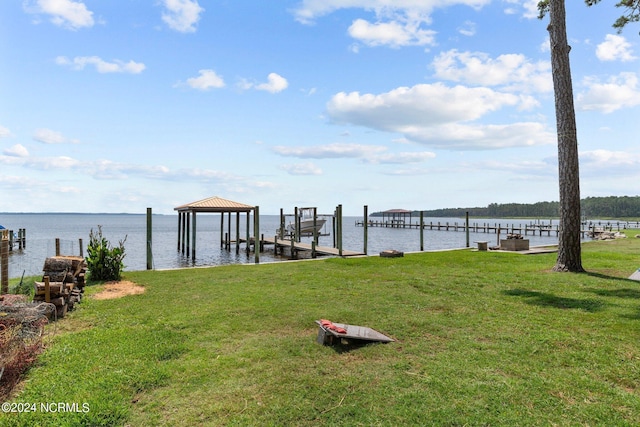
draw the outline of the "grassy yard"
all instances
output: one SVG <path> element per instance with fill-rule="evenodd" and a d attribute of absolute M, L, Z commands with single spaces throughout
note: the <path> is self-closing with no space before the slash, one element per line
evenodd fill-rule
<path fill-rule="evenodd" d="M 551 273 L 557 254 L 526 255 L 465 250 L 404 255 L 400 258 L 339 259 L 259 265 L 241 265 L 173 271 L 129 272 L 124 278 L 147 288 L 144 294 L 109 300 L 85 299 L 76 311 L 55 325 L 56 334 L 12 401 L 29 403 L 54 402 L 78 403 L 78 412 L 0 413 L 0 425 L 182 426 L 211 425 L 335 426 L 380 425 L 640 425 L 640 283 L 626 278 L 640 266 L 640 239 L 631 239 L 583 244 L 583 262 L 588 274 Z M 316 343 L 316 318 L 371 327 L 398 340 L 392 343 L 368 345 L 356 348 L 326 347 Z M 99 292 L 100 286 L 86 288 L 89 295 Z"/>

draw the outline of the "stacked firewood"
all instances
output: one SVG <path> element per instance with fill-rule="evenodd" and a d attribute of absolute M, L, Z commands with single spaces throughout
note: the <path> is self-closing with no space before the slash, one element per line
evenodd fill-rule
<path fill-rule="evenodd" d="M 83 257 L 71 256 L 55 256 L 46 259 L 43 269 L 43 278 L 42 282 L 35 282 L 35 290 L 34 301 L 48 302 L 54 304 L 56 308 L 56 318 L 62 318 L 68 311 L 73 310 L 76 303 L 81 301 L 84 290 L 87 265 Z"/>

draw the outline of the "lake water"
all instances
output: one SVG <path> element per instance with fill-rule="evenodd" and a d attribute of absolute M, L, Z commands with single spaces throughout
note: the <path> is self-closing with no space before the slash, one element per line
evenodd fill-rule
<path fill-rule="evenodd" d="M 16 249 L 10 254 L 9 276 L 13 278 L 25 275 L 40 275 L 46 258 L 55 255 L 55 239 L 60 238 L 62 255 L 80 255 L 79 239 L 83 240 L 85 256 L 91 230 L 97 231 L 99 224 L 102 228 L 103 236 L 115 246 L 126 237 L 125 246 L 125 271 L 146 270 L 146 214 L 0 214 L 0 224 L 15 231 L 21 228 L 26 229 L 27 247 L 21 251 Z M 220 216 L 216 214 L 201 214 L 197 216 L 196 262 L 177 251 L 178 219 L 177 215 L 152 215 L 152 252 L 154 269 L 161 269 L 241 263 L 255 263 L 254 253 L 247 255 L 242 244 L 240 254 L 236 254 L 234 245 L 230 252 L 220 248 Z M 418 229 L 381 228 L 369 227 L 368 232 L 368 254 L 375 254 L 388 249 L 410 252 L 420 251 L 420 233 Z M 424 230 L 424 249 L 428 251 L 461 248 L 466 246 L 466 232 Z M 362 217 L 343 217 L 343 249 L 363 252 L 364 231 L 355 224 Z M 279 215 L 260 215 L 260 233 L 272 237 L 279 226 Z M 470 223 L 508 226 L 529 224 L 531 220 L 472 219 Z M 469 238 L 471 247 L 477 241 L 488 241 L 490 246 L 498 242 L 494 233 L 471 233 Z M 558 243 L 554 232 L 551 237 L 527 235 L 531 246 Z M 287 259 L 273 254 L 273 247 L 267 246 L 266 251 L 260 254 L 260 263 L 279 261 Z M 425 223 L 458 224 L 463 225 L 465 221 L 460 218 L 425 218 Z M 325 246 L 333 246 L 333 236 L 321 236 L 319 244 Z M 245 238 L 246 217 L 242 214 L 240 237 Z M 330 234 L 332 228 L 330 217 L 323 231 Z M 233 215 L 232 233 L 235 237 L 235 215 Z M 414 223 L 419 221 L 413 217 Z"/>

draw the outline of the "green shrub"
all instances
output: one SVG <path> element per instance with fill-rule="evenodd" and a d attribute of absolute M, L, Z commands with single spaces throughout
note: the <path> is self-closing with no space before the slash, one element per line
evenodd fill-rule
<path fill-rule="evenodd" d="M 125 250 L 124 243 L 126 239 L 119 241 L 118 247 L 112 247 L 111 243 L 102 235 L 102 229 L 99 225 L 97 235 L 91 228 L 89 239 L 89 244 L 87 249 L 88 255 L 86 259 L 89 272 L 89 280 L 94 281 L 99 281 L 120 280 L 122 272 L 124 268 L 123 260 L 125 256 Z"/>

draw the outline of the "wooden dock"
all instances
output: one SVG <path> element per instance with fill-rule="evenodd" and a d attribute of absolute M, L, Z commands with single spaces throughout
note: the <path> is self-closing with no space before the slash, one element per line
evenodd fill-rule
<path fill-rule="evenodd" d="M 26 229 L 19 229 L 17 233 L 12 230 L 4 229 L 4 228 L 0 230 L 2 233 L 2 239 L 6 239 L 9 241 L 8 248 L 10 252 L 14 250 L 14 247 L 17 247 L 18 250 L 23 250 L 26 246 Z"/>
<path fill-rule="evenodd" d="M 479 233 L 491 233 L 496 234 L 501 233 L 514 234 L 548 236 L 559 236 L 559 226 L 555 225 L 538 223 L 524 224 L 520 225 L 510 224 L 469 223 L 469 231 Z M 638 228 L 640 223 L 619 222 L 595 223 L 589 222 L 588 224 L 584 224 L 581 233 L 583 237 L 588 234 L 597 231 L 612 231 L 616 229 L 619 231 L 628 228 Z M 406 222 L 402 220 L 392 220 L 388 221 L 368 220 L 366 226 L 371 227 L 398 228 L 421 229 L 420 222 Z M 437 223 L 431 222 L 427 223 L 423 221 L 422 230 L 453 231 L 458 231 L 462 232 L 466 231 L 466 225 L 457 222 L 451 223 L 447 222 L 443 223 L 439 221 Z M 362 220 L 357 220 L 355 225 L 361 227 L 365 225 Z"/>
<path fill-rule="evenodd" d="M 293 241 L 290 239 L 277 239 L 274 237 L 262 237 L 262 245 L 274 245 L 277 251 L 280 251 L 288 248 L 297 251 L 307 251 L 321 255 L 340 256 L 346 257 L 353 256 L 359 256 L 366 255 L 362 252 L 342 249 L 341 253 L 338 248 L 317 245 L 313 247 L 312 243 L 300 242 Z"/>

